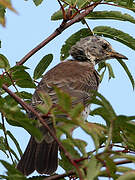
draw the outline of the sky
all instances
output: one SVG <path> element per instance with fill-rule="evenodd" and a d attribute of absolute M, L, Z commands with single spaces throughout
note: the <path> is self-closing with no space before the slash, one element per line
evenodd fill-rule
<path fill-rule="evenodd" d="M 33 48 L 46 38 L 60 25 L 61 21 L 50 21 L 51 16 L 54 12 L 58 10 L 59 6 L 56 0 L 54 1 L 45 0 L 40 6 L 36 7 L 32 1 L 16 0 L 12 0 L 13 7 L 18 11 L 18 15 L 14 13 L 7 9 L 6 18 L 6 27 L 4 28 L 0 25 L 0 39 L 2 42 L 0 53 L 5 55 L 8 59 L 12 67 L 25 55 Z M 108 81 L 108 77 L 106 72 L 104 79 L 100 85 L 99 92 L 107 98 L 110 102 L 114 108 L 117 114 L 130 115 L 135 115 L 135 94 L 133 90 L 130 82 L 127 76 L 122 68 L 118 62 L 114 59 L 108 61 L 113 67 L 116 78 Z M 54 59 L 52 63 L 48 69 L 53 67 L 60 62 L 60 50 L 66 39 L 73 33 L 77 31 L 82 28 L 86 27 L 80 23 L 78 23 L 67 29 L 61 34 L 30 58 L 30 59 L 24 64 L 30 68 L 29 72 L 33 75 L 33 70 L 41 59 L 47 54 L 51 53 L 54 55 Z M 91 29 L 97 26 L 101 25 L 105 25 L 113 27 L 122 30 L 135 38 L 135 25 L 128 22 L 120 22 L 112 20 L 105 20 L 107 21 L 99 20 L 94 21 L 92 20 L 87 20 L 88 23 Z M 128 61 L 125 62 L 135 78 L 135 58 L 135 51 L 118 42 L 115 41 L 108 38 L 104 38 L 111 43 L 114 49 L 128 57 Z M 11 131 L 18 140 L 23 151 L 25 148 L 29 139 L 29 135 L 24 129 L 20 128 L 16 128 L 7 124 L 6 123 L 6 128 Z M 115 8 L 104 6 L 100 6 L 95 10 L 120 10 L 119 8 Z M 91 122 L 105 123 L 98 117 L 88 117 Z M 75 135 L 83 139 L 86 139 L 86 134 L 82 134 L 80 129 L 76 131 Z M 129 13 L 135 18 L 133 12 L 127 10 L 123 10 L 124 13 Z M 0 150 L 0 159 L 6 159 L 6 157 Z M 1 174 L 6 171 L 0 163 Z M 93 147 L 91 144 L 91 150 Z M 13 147 L 14 145 L 10 142 Z M 59 172 L 61 171 L 59 168 Z"/>

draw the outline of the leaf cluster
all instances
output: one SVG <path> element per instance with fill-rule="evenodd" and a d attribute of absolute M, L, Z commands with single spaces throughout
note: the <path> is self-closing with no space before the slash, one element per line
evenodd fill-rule
<path fill-rule="evenodd" d="M 134 124 L 135 116 L 117 115 L 110 103 L 104 96 L 94 91 L 95 95 L 89 104 L 95 104 L 96 108 L 91 111 L 90 116 L 99 116 L 104 120 L 104 125 L 99 123 L 93 123 L 89 121 L 84 121 L 81 114 L 84 109 L 83 104 L 77 104 L 74 108 L 72 105 L 72 98 L 67 94 L 56 87 L 54 87 L 58 100 L 57 106 L 53 107 L 51 99 L 47 94 L 40 94 L 43 104 L 37 106 L 38 111 L 45 115 L 50 114 L 57 133 L 58 140 L 61 141 L 66 150 L 77 163 L 84 179 L 93 180 L 98 179 L 101 177 L 107 177 L 119 180 L 126 180 L 135 179 L 135 174 L 134 169 L 126 166 L 126 163 L 135 163 L 135 159 L 134 155 L 135 149 L 135 139 L 134 135 L 135 123 Z M 11 67 L 9 62 L 5 55 L 0 54 L 0 69 L 5 70 L 0 76 L 0 86 L 1 90 L 0 103 L 0 112 L 2 117 L 2 121 L 0 124 L 0 131 L 4 133 L 0 137 L 0 150 L 4 153 L 6 157 L 12 159 L 12 164 L 2 160 L 0 161 L 7 170 L 6 175 L 0 174 L 0 179 L 44 179 L 48 177 L 39 177 L 27 178 L 18 172 L 15 167 L 22 154 L 20 146 L 13 134 L 5 128 L 5 122 L 11 124 L 9 125 L 22 127 L 33 136 L 39 140 L 42 138 L 42 134 L 37 128 L 37 121 L 34 119 L 30 119 L 27 114 L 17 101 L 15 101 L 12 96 L 6 94 L 6 92 L 2 89 L 2 85 L 5 84 L 14 91 L 14 93 L 26 103 L 30 103 L 32 96 L 30 92 L 36 87 L 35 83 L 41 78 L 53 59 L 53 54 L 48 54 L 43 57 L 33 71 L 33 78 L 28 72 L 28 67 L 22 65 Z M 92 30 L 90 28 L 83 28 L 70 36 L 63 45 L 61 49 L 61 55 L 60 59 L 64 60 L 68 58 L 70 48 L 79 40 L 87 36 L 93 35 L 103 36 L 112 39 L 125 45 L 135 51 L 135 38 L 128 34 L 128 33 L 115 28 L 110 27 L 106 26 L 97 26 Z M 51 20 L 55 21 L 64 19 L 63 8 L 67 17 L 70 13 L 71 20 L 80 13 L 85 11 L 90 4 L 99 2 L 99 0 L 60 0 L 61 5 L 61 9 L 51 15 Z M 105 9 L 101 11 L 94 11 L 89 14 L 81 21 L 83 25 L 87 25 L 86 21 L 90 22 L 95 21 L 99 24 L 99 20 L 110 20 L 125 21 L 129 23 L 135 24 L 135 20 L 134 17 L 127 13 L 123 13 L 121 11 L 107 11 Z M 135 2 L 132 0 L 106 0 L 101 2 L 101 4 L 120 7 L 135 12 Z M 78 173 L 74 165 L 69 162 L 64 152 L 60 150 L 60 156 L 59 165 L 64 169 L 67 174 L 71 171 L 77 179 L 79 178 Z M 98 71 L 102 80 L 106 71 L 108 71 L 108 79 L 115 78 L 113 67 L 109 63 L 103 62 L 98 65 Z M 16 12 L 9 0 L 0 0 L 0 23 L 5 27 L 5 19 L 6 7 Z M 134 90 L 135 82 L 132 74 L 124 61 L 118 59 L 118 61 L 126 73 Z M 86 141 L 73 136 L 74 132 L 79 126 L 82 130 L 90 138 Z M 37 6 L 44 2 L 43 0 L 33 0 L 34 4 Z M 16 151 L 10 146 L 9 139 L 12 140 L 16 147 Z M 90 144 L 92 139 L 94 146 L 91 150 Z M 17 149 L 18 155 L 16 152 Z"/>

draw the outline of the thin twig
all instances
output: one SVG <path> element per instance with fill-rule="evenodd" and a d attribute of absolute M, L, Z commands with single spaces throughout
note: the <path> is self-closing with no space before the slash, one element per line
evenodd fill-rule
<path fill-rule="evenodd" d="M 72 170 L 68 172 L 60 175 L 56 175 L 52 176 L 49 177 L 44 179 L 45 180 L 55 180 L 66 177 L 71 175 L 75 175 L 76 174 L 75 171 Z M 121 160 L 123 161 L 114 162 L 116 166 L 117 165 L 121 165 L 131 163 L 133 162 L 130 160 Z M 103 166 L 105 166 L 104 164 Z"/>
<path fill-rule="evenodd" d="M 47 38 L 34 48 L 27 54 L 18 62 L 17 63 L 16 65 L 18 66 L 23 64 L 33 55 L 39 50 L 43 47 L 53 39 L 60 34 L 58 31 L 56 31 L 53 33 Z"/>
<path fill-rule="evenodd" d="M 3 130 L 5 138 L 5 140 L 9 154 L 10 157 L 13 164 L 14 164 L 14 162 L 11 152 L 10 147 L 8 143 L 7 135 L 4 121 L 4 117 L 2 113 L 1 112 L 2 122 Z"/>
<path fill-rule="evenodd" d="M 59 27 L 48 37 L 44 40 L 38 45 L 34 48 L 27 54 L 18 62 L 17 63 L 16 65 L 21 65 L 23 64 L 33 55 L 47 44 L 53 39 L 63 32 L 66 29 L 75 23 L 79 22 L 80 21 L 92 11 L 93 11 L 94 8 L 99 4 L 101 3 L 99 2 L 95 2 L 97 3 L 94 3 L 87 9 L 83 12 L 74 17 L 71 21 L 67 22 L 63 21 Z"/>
<path fill-rule="evenodd" d="M 100 164 L 104 165 L 102 166 L 106 168 L 106 171 L 110 179 L 111 176 L 110 173 L 110 169 L 108 169 L 106 162 L 97 155 L 96 154 L 96 159 L 102 163 Z"/>
<path fill-rule="evenodd" d="M 61 149 L 64 153 L 65 155 L 71 163 L 76 169 L 78 173 L 80 180 L 82 180 L 82 177 L 81 172 L 78 166 L 72 157 L 70 153 L 66 150 L 62 144 L 57 138 L 53 131 L 51 131 L 51 130 L 40 114 L 32 107 L 23 101 L 21 101 L 23 100 L 14 93 L 10 90 L 8 88 L 4 83 L 2 86 L 2 87 L 5 91 L 19 103 L 27 112 L 29 111 L 33 113 L 37 118 L 49 132 L 54 139 L 58 144 Z"/>
<path fill-rule="evenodd" d="M 66 20 L 66 14 L 63 6 L 60 1 L 61 0 L 57 0 L 61 8 L 63 16 L 63 20 Z"/>
<path fill-rule="evenodd" d="M 133 162 L 132 160 L 120 160 L 122 161 L 114 162 L 116 166 L 117 165 L 121 165 L 130 163 L 134 163 Z"/>
<path fill-rule="evenodd" d="M 93 36 L 94 34 L 92 30 L 91 30 L 85 18 L 83 19 L 88 29 Z"/>
<path fill-rule="evenodd" d="M 108 5 L 117 7 L 124 8 L 125 8 L 125 7 L 115 4 L 111 3 L 103 2 L 99 4 L 104 5 Z M 127 8 L 130 9 L 132 10 L 132 8 Z"/>
<path fill-rule="evenodd" d="M 51 176 L 47 178 L 43 179 L 46 180 L 55 180 L 69 176 L 77 174 L 75 172 L 75 171 L 72 170 L 68 172 L 63 174 Z"/>
<path fill-rule="evenodd" d="M 119 145 L 115 144 L 117 145 L 113 144 L 113 146 L 121 148 L 123 148 L 125 149 L 121 152 L 127 152 L 127 150 L 129 154 L 130 153 L 135 154 L 135 152 L 132 148 L 128 148 L 126 145 L 126 147 Z"/>
<path fill-rule="evenodd" d="M 14 82 L 10 74 L 6 71 L 7 72 L 5 72 L 10 79 L 12 83 L 12 84 L 16 90 L 18 93 L 18 91 L 17 87 L 16 87 Z"/>

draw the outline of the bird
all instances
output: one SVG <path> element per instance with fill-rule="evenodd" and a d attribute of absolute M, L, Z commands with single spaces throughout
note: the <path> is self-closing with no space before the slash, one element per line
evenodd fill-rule
<path fill-rule="evenodd" d="M 100 83 L 100 77 L 98 73 L 95 69 L 95 65 L 103 61 L 116 58 L 123 59 L 128 59 L 127 57 L 119 53 L 114 50 L 109 42 L 103 38 L 99 36 L 94 35 L 82 38 L 71 47 L 69 53 L 72 57 L 71 59 L 67 60 L 61 62 L 51 69 L 44 75 L 36 88 L 31 101 L 31 105 L 35 110 L 37 105 L 43 103 L 43 102 L 39 94 L 42 92 L 48 93 L 54 105 L 58 103 L 58 99 L 56 95 L 56 91 L 54 90 L 54 86 L 56 86 L 68 94 L 73 98 L 73 106 L 81 102 L 84 106 L 84 110 L 82 113 L 82 117 L 86 120 L 89 114 L 90 110 L 90 106 L 89 101 L 92 97 L 91 90 L 97 91 Z M 38 173 L 51 175 L 57 170 L 58 164 L 58 152 L 59 148 L 57 143 L 49 133 L 46 128 L 40 125 L 39 129 L 43 132 L 43 138 L 41 142 L 38 142 L 32 135 L 29 141 L 25 151 L 20 160 L 16 168 L 25 175 L 27 176 L 36 170 Z M 51 118 L 45 117 L 45 121 L 55 134 L 55 130 Z M 36 119 L 32 113 L 29 113 L 29 117 Z"/>

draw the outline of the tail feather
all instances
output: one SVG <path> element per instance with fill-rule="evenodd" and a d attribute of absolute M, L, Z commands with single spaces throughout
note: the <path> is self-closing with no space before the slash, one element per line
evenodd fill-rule
<path fill-rule="evenodd" d="M 54 144 L 51 149 L 52 155 L 52 157 L 50 154 L 49 158 L 49 162 L 50 162 L 48 165 L 48 169 L 47 170 L 49 174 L 51 174 L 53 170 L 51 167 L 52 167 L 52 165 L 55 170 L 56 171 L 58 164 L 58 158 L 54 155 L 57 154 L 58 154 L 58 145 L 55 141 Z"/>
<path fill-rule="evenodd" d="M 35 170 L 41 174 L 51 174 L 55 171 L 56 171 L 58 164 L 58 144 L 54 141 L 50 143 L 48 143 L 44 140 L 40 143 L 36 142 L 36 140 L 32 137 L 31 137 L 27 147 L 17 166 L 17 169 L 23 173 L 24 175 L 28 175 L 32 173 Z"/>
<path fill-rule="evenodd" d="M 51 174 L 55 171 L 56 171 L 58 164 L 58 146 L 56 142 L 54 140 L 51 144 L 50 142 L 49 144 L 45 142 L 41 144 L 38 144 L 37 150 L 38 149 L 36 152 L 35 169 L 41 174 Z M 40 155 L 41 153 L 42 155 L 42 156 Z M 54 150 L 55 148 L 55 152 Z"/>
<path fill-rule="evenodd" d="M 32 137 L 31 137 L 28 144 L 26 149 L 17 166 L 17 169 L 23 173 L 23 174 L 27 176 L 28 175 L 30 174 L 35 170 L 34 163 L 33 164 L 34 160 L 36 151 L 37 144 L 34 138 Z"/>

